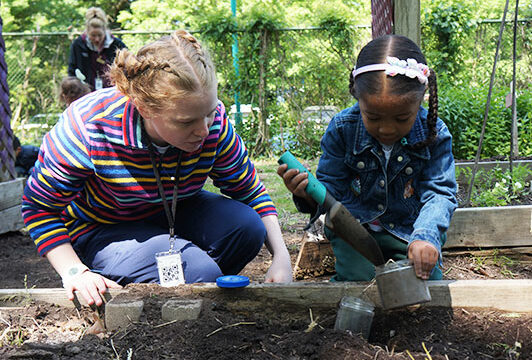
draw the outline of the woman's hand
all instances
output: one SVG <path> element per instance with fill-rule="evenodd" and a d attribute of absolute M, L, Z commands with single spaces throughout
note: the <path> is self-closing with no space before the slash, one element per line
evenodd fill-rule
<path fill-rule="evenodd" d="M 293 278 L 291 263 L 290 257 L 282 256 L 274 256 L 271 265 L 266 274 L 265 281 L 266 282 L 287 283 L 292 282 Z"/>
<path fill-rule="evenodd" d="M 101 306 L 103 303 L 103 295 L 107 290 L 109 288 L 121 288 L 123 287 L 111 280 L 110 280 L 99 274 L 87 270 L 73 277 L 69 277 L 68 279 L 64 279 L 63 286 L 67 293 L 68 300 L 74 300 L 74 291 L 78 291 L 84 298 L 88 305 L 92 305 Z"/>
<path fill-rule="evenodd" d="M 424 280 L 428 280 L 433 269 L 437 262 L 439 257 L 439 253 L 435 246 L 426 241 L 419 240 L 415 240 L 409 245 L 408 252 L 408 257 L 414 265 L 416 276 Z"/>
<path fill-rule="evenodd" d="M 103 301 L 102 294 L 104 294 L 108 288 L 122 288 L 119 284 L 106 278 L 99 274 L 90 271 L 88 267 L 83 264 L 75 252 L 70 243 L 64 243 L 50 250 L 46 255 L 51 264 L 63 280 L 63 286 L 66 291 L 69 300 L 74 300 L 74 291 L 79 291 L 87 303 L 90 305 L 94 304 L 98 306 L 102 305 Z"/>

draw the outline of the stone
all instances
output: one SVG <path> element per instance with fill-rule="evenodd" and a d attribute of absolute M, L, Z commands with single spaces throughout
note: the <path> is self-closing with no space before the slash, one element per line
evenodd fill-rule
<path fill-rule="evenodd" d="M 161 311 L 162 315 L 162 320 L 168 322 L 173 321 L 196 320 L 199 316 L 202 306 L 202 299 L 193 300 L 195 299 L 173 299 L 167 301 L 162 307 Z"/>
<path fill-rule="evenodd" d="M 125 328 L 131 323 L 138 322 L 142 313 L 144 302 L 141 300 L 127 300 L 114 298 L 105 305 L 105 324 L 108 331 L 112 331 Z"/>

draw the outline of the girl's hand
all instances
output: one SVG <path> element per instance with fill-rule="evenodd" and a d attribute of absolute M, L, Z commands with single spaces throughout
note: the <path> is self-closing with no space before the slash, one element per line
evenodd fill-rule
<path fill-rule="evenodd" d="M 76 276 L 68 279 L 63 282 L 63 286 L 67 293 L 68 300 L 74 300 L 74 291 L 79 291 L 89 306 L 90 305 L 94 304 L 100 307 L 103 303 L 103 295 L 107 290 L 109 288 L 123 288 L 119 284 L 96 273 L 87 270 Z"/>
<path fill-rule="evenodd" d="M 420 279 L 428 280 L 430 276 L 432 270 L 438 261 L 439 255 L 438 251 L 433 245 L 426 241 L 419 240 L 415 240 L 409 245 L 408 252 L 408 258 L 413 262 L 416 274 Z"/>
<path fill-rule="evenodd" d="M 307 199 L 310 198 L 305 191 L 305 189 L 308 184 L 308 175 L 306 172 L 302 173 L 297 169 L 291 169 L 287 170 L 288 166 L 287 164 L 283 164 L 278 167 L 277 172 L 280 177 L 282 177 L 285 185 L 290 192 L 299 197 Z"/>
<path fill-rule="evenodd" d="M 266 282 L 287 283 L 292 282 L 293 278 L 291 262 L 289 257 L 274 256 L 270 267 L 266 274 L 265 281 Z"/>

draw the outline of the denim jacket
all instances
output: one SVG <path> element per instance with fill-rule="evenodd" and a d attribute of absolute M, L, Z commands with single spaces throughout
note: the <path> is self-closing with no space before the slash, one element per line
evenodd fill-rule
<path fill-rule="evenodd" d="M 358 103 L 334 115 L 321 141 L 322 152 L 317 171 L 317 178 L 322 182 L 333 197 L 340 202 L 363 224 L 370 222 L 378 218 L 382 227 L 387 231 L 409 244 L 415 240 L 428 241 L 436 247 L 441 255 L 441 235 L 447 231 L 453 213 L 457 206 L 456 194 L 455 165 L 452 153 L 451 135 L 446 125 L 439 118 L 437 122 L 437 140 L 432 144 L 418 150 L 414 150 L 395 142 L 387 167 L 384 153 L 379 142 L 365 130 Z M 426 123 L 427 110 L 420 106 L 414 125 L 405 139 L 409 145 L 425 140 L 428 132 Z"/>

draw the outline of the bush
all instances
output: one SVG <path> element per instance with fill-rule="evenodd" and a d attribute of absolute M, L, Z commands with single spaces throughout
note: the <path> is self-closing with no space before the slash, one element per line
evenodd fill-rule
<path fill-rule="evenodd" d="M 453 138 L 453 154 L 458 159 L 473 159 L 476 154 L 483 121 L 488 91 L 487 86 L 479 89 L 474 87 L 457 88 L 450 86 L 446 86 L 439 91 L 439 116 L 448 126 Z M 484 159 L 496 156 L 508 156 L 510 152 L 511 117 L 511 108 L 505 108 L 505 97 L 508 91 L 507 89 L 493 89 L 491 103 L 481 155 Z M 518 94 L 517 111 L 520 155 L 528 156 L 532 154 L 532 145 L 531 141 L 532 129 L 530 122 L 532 118 L 532 92 L 527 89 Z"/>

